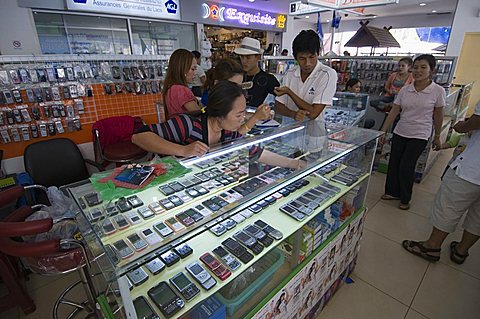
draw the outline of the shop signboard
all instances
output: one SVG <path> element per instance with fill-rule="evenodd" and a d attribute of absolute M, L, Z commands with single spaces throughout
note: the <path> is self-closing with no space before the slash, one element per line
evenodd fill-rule
<path fill-rule="evenodd" d="M 141 17 L 148 17 L 160 19 L 167 19 L 180 20 L 180 0 L 66 0 L 66 3 L 68 10 L 93 12 L 113 14 Z"/>
<path fill-rule="evenodd" d="M 303 0 L 304 3 L 311 5 L 323 7 L 329 9 L 347 9 L 364 7 L 373 6 L 384 5 L 398 3 L 400 0 Z"/>
<path fill-rule="evenodd" d="M 208 24 L 241 28 L 245 29 L 249 29 L 273 31 L 286 31 L 287 21 L 287 14 L 282 14 L 269 12 L 248 8 L 244 8 L 232 5 L 230 3 L 202 2 L 199 1 L 197 5 L 199 10 L 188 10 L 182 13 L 183 20 Z"/>

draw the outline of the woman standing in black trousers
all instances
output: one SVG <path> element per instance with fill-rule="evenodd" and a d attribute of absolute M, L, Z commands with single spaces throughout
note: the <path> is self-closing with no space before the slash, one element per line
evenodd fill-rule
<path fill-rule="evenodd" d="M 435 131 L 433 146 L 438 151 L 441 147 L 440 135 L 443 118 L 443 108 L 445 104 L 445 90 L 431 80 L 436 64 L 435 58 L 431 55 L 421 55 L 414 60 L 413 73 L 414 83 L 404 86 L 398 94 L 391 110 L 381 130 L 386 132 L 399 113 L 400 119 L 393 132 L 392 144 L 384 195 L 381 196 L 383 200 L 400 200 L 399 209 L 409 210 L 413 186 L 416 162 L 425 148 L 432 133 L 432 124 Z M 384 138 L 379 142 L 383 143 Z"/>

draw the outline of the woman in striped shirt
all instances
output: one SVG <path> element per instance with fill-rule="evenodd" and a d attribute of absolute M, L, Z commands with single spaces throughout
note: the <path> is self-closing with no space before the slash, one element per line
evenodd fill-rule
<path fill-rule="evenodd" d="M 211 90 L 207 108 L 202 109 L 202 113 L 195 115 L 180 114 L 163 123 L 155 124 L 150 127 L 146 125 L 135 132 L 132 137 L 132 142 L 147 151 L 159 154 L 183 157 L 202 156 L 209 150 L 210 145 L 232 141 L 242 136 L 238 131 L 244 126 L 246 100 L 243 91 L 239 85 L 228 81 L 221 81 Z M 306 163 L 300 160 L 287 158 L 259 148 L 252 148 L 250 152 L 258 161 L 269 165 L 293 168 L 303 168 Z"/>

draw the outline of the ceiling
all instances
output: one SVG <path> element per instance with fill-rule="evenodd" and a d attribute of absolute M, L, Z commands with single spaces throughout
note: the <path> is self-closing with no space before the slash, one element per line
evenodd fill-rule
<path fill-rule="evenodd" d="M 428 15 L 451 13 L 455 11 L 457 0 L 399 0 L 399 3 L 390 5 L 370 7 L 366 7 L 364 13 L 368 18 L 372 18 L 373 15 L 384 18 L 394 16 L 415 15 L 419 15 L 423 14 Z M 290 2 L 299 1 L 297 0 L 256 0 L 253 2 L 249 2 L 249 0 L 233 0 L 232 2 L 239 6 L 280 13 L 287 13 Z M 315 24 L 316 21 L 316 14 L 310 14 L 308 18 L 304 16 L 300 16 L 296 17 Z M 365 17 L 349 14 L 345 17 L 342 16 L 342 20 L 353 20 L 364 19 Z M 331 18 L 331 13 L 326 12 L 322 14 L 322 20 Z M 419 6 L 422 2 L 426 4 L 425 6 Z M 437 12 L 432 12 L 433 9 Z"/>

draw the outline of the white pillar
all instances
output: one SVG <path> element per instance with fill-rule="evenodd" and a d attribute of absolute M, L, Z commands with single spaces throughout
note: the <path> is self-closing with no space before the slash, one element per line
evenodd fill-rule
<path fill-rule="evenodd" d="M 480 1 L 476 0 L 458 0 L 457 6 L 454 17 L 450 36 L 446 52 L 446 56 L 459 56 L 465 32 L 480 32 Z"/>

